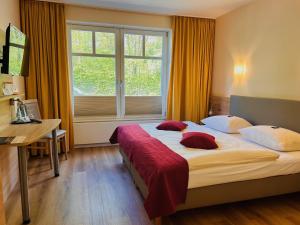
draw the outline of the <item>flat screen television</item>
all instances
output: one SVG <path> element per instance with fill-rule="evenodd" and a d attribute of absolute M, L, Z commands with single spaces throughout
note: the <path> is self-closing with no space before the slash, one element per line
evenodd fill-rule
<path fill-rule="evenodd" d="M 29 55 L 28 48 L 28 41 L 26 35 L 24 34 L 18 29 L 14 26 L 10 24 L 9 25 L 6 30 L 6 41 L 4 46 L 3 47 L 3 55 L 1 60 L 0 61 L 2 63 L 1 72 L 3 74 L 16 75 L 20 75 L 27 76 L 28 74 L 28 59 Z"/>

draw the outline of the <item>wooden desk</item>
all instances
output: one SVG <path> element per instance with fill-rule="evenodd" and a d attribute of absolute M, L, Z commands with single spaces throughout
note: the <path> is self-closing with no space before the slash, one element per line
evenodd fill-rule
<path fill-rule="evenodd" d="M 9 124 L 0 126 L 0 136 L 16 136 L 19 141 L 14 141 L 9 145 L 17 146 L 18 148 L 19 178 L 20 182 L 21 200 L 22 206 L 23 224 L 29 224 L 30 222 L 29 200 L 28 193 L 28 185 L 27 162 L 27 156 L 25 146 L 29 145 L 37 141 L 41 138 L 47 134 L 51 132 L 54 140 L 53 148 L 54 174 L 56 177 L 59 176 L 59 163 L 57 145 L 57 135 L 56 130 L 62 120 L 58 119 L 49 119 L 47 120 L 42 120 L 42 123 L 38 124 L 29 124 L 15 125 Z"/>

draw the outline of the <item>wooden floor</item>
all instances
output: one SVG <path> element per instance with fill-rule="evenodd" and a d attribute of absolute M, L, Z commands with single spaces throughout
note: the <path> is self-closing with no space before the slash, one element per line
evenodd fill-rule
<path fill-rule="evenodd" d="M 52 177 L 47 158 L 31 160 L 29 164 L 29 172 L 31 215 L 32 225 L 150 225 L 151 223 L 148 219 L 143 207 L 142 199 L 131 180 L 129 173 L 121 162 L 121 158 L 116 148 L 105 147 L 101 148 L 89 148 L 73 151 L 68 160 L 61 160 L 61 176 L 57 178 Z M 285 196 L 205 208 L 181 212 L 163 220 L 165 225 L 287 225 L 300 225 L 300 194 L 293 194 Z M 8 225 L 21 225 L 20 197 L 17 189 L 10 197 L 6 205 L 6 211 Z"/>

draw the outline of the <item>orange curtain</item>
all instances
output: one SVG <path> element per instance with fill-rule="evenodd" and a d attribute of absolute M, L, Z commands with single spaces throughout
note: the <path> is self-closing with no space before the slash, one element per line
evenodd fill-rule
<path fill-rule="evenodd" d="M 167 114 L 167 119 L 182 120 L 188 120 L 198 122 L 208 115 L 209 107 L 209 99 L 211 90 L 214 48 L 215 34 L 215 20 L 209 19 L 195 18 L 175 16 L 172 23 L 173 36 L 172 61 L 168 93 Z"/>
<path fill-rule="evenodd" d="M 73 144 L 73 130 L 72 113 L 70 89 L 70 83 L 68 69 L 67 46 L 66 29 L 65 10 L 63 4 L 45 2 L 30 0 L 20 0 L 21 29 L 29 38 L 30 55 L 29 62 L 29 76 L 25 78 L 26 92 L 27 99 L 38 99 L 40 110 L 43 118 L 62 118 L 61 128 L 67 130 L 67 133 L 70 147 L 72 148 Z"/>

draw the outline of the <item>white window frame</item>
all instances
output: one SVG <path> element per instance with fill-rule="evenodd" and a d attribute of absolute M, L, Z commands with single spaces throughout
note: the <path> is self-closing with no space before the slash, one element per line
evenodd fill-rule
<path fill-rule="evenodd" d="M 116 105 L 117 113 L 115 119 L 119 120 L 122 119 L 126 119 L 125 110 L 125 86 L 124 79 L 125 81 L 124 60 L 125 58 L 158 59 L 162 59 L 161 84 L 162 112 L 162 118 L 165 118 L 166 116 L 167 90 L 169 78 L 170 64 L 170 59 L 171 31 L 164 29 L 152 29 L 140 27 L 135 27 L 119 25 L 96 24 L 92 24 L 68 22 L 67 25 L 69 64 L 69 70 L 72 87 L 71 90 L 72 95 L 72 99 L 73 113 L 74 111 L 74 102 L 73 87 L 74 83 L 73 74 L 72 56 L 84 56 L 107 57 L 112 57 L 112 55 L 102 54 L 96 54 L 95 37 L 95 32 L 106 32 L 115 33 L 115 55 L 114 55 L 116 66 L 115 70 L 116 78 Z M 143 43 L 143 56 L 140 57 L 136 56 L 124 56 L 124 34 L 135 34 L 157 36 L 163 36 L 163 42 L 162 57 L 145 57 L 145 37 Z M 72 46 L 71 31 L 73 30 L 79 30 L 94 31 L 92 38 L 93 52 L 92 54 L 80 53 L 72 53 Z M 96 117 L 102 117 L 100 115 Z M 140 117 L 139 115 L 136 117 Z"/>

